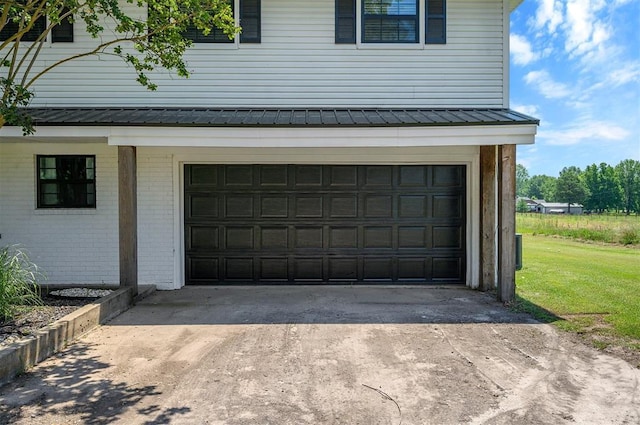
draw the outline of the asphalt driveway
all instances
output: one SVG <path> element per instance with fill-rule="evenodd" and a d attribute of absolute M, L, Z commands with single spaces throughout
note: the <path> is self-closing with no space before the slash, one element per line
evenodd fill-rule
<path fill-rule="evenodd" d="M 61 354 L 45 362 L 0 390 L 0 423 L 33 424 L 367 424 L 640 424 L 640 371 L 625 362 L 568 340 L 549 326 L 531 321 L 528 317 L 507 311 L 489 295 L 461 288 L 313 287 L 192 287 L 172 292 L 157 292 L 106 325 L 90 333 Z"/>

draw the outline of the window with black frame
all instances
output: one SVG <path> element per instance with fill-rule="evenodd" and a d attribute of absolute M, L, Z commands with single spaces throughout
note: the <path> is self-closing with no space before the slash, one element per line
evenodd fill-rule
<path fill-rule="evenodd" d="M 56 25 L 51 28 L 51 39 L 53 43 L 60 42 L 74 42 L 74 34 L 72 18 L 71 16 L 63 19 Z M 25 42 L 34 42 L 38 40 L 42 34 L 47 28 L 47 18 L 44 16 L 40 16 L 33 24 L 32 28 L 23 34 L 20 41 Z M 0 41 L 4 41 L 8 40 L 16 34 L 20 28 L 20 24 L 10 19 L 4 26 L 0 32 Z M 68 12 L 63 11 L 62 16 Z"/>
<path fill-rule="evenodd" d="M 240 5 L 239 18 L 242 31 L 239 36 L 240 43 L 261 43 L 261 4 L 260 0 L 240 0 L 239 5 Z M 188 26 L 184 36 L 195 43 L 234 43 L 234 39 L 227 36 L 221 28 L 213 27 L 208 35 L 204 35 L 203 31 L 199 30 L 194 26 Z M 235 1 L 230 1 L 232 12 L 236 16 Z"/>
<path fill-rule="evenodd" d="M 362 42 L 367 43 L 419 43 L 419 27 L 418 0 L 362 0 Z"/>
<path fill-rule="evenodd" d="M 96 208 L 96 189 L 95 156 L 91 155 L 37 155 L 37 177 L 38 183 L 37 208 Z"/>

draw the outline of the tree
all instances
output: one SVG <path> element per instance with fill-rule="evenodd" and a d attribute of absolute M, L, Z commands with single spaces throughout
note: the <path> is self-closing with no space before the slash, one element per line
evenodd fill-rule
<path fill-rule="evenodd" d="M 89 56 L 110 55 L 118 56 L 136 72 L 138 83 L 151 90 L 157 89 L 147 74 L 159 67 L 175 72 L 178 76 L 185 77 L 189 75 L 183 56 L 191 41 L 185 37 L 187 29 L 195 29 L 207 35 L 214 26 L 220 29 L 231 38 L 241 30 L 236 26 L 229 0 L 125 0 L 130 4 L 127 8 L 137 7 L 136 13 L 125 13 L 117 0 L 0 0 L 2 7 L 0 14 L 0 29 L 4 33 L 0 43 L 0 51 L 2 55 L 0 85 L 2 92 L 2 101 L 0 105 L 0 128 L 5 124 L 21 126 L 26 135 L 33 132 L 31 119 L 22 108 L 28 106 L 34 94 L 32 88 L 34 83 L 49 72 L 64 63 Z M 67 20 L 84 24 L 87 32 L 97 41 L 93 48 L 66 56 L 54 63 L 38 64 L 37 60 L 47 38 L 56 26 L 61 25 Z"/>
<path fill-rule="evenodd" d="M 586 198 L 590 195 L 587 187 L 581 177 L 581 171 L 578 167 L 572 166 L 562 169 L 556 182 L 556 191 L 555 195 L 558 202 L 564 202 L 568 203 L 568 212 L 570 213 L 570 208 L 572 203 L 583 203 Z"/>
<path fill-rule="evenodd" d="M 631 211 L 640 212 L 640 161 L 629 159 L 621 161 L 615 168 L 615 171 L 619 180 L 622 191 L 622 206 L 628 216 Z"/>
<path fill-rule="evenodd" d="M 525 166 L 521 164 L 516 164 L 516 192 L 517 196 L 526 196 L 528 188 L 529 176 L 528 171 Z"/>
<path fill-rule="evenodd" d="M 550 176 L 544 175 L 534 175 L 529 179 L 528 184 L 526 195 L 527 196 L 533 199 L 543 199 L 548 201 L 552 201 L 554 197 L 555 189 L 555 178 Z"/>
<path fill-rule="evenodd" d="M 594 164 L 587 166 L 582 175 L 584 181 L 590 193 L 589 197 L 584 202 L 585 209 L 594 210 L 600 212 L 614 208 L 619 205 L 621 197 L 621 192 L 619 182 L 617 176 L 613 167 L 603 162 L 598 166 Z"/>
<path fill-rule="evenodd" d="M 527 203 L 528 202 L 523 199 L 519 199 L 517 202 L 516 207 L 516 211 L 519 213 L 525 213 L 530 212 L 529 207 Z"/>

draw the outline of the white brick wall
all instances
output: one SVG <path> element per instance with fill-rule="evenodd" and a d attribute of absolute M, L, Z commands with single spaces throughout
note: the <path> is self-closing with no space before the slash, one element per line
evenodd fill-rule
<path fill-rule="evenodd" d="M 118 253 L 117 148 L 99 143 L 42 143 L 26 142 L 18 144 L 0 142 L 0 246 L 20 244 L 30 252 L 32 260 L 47 274 L 49 284 L 117 284 L 119 280 Z M 138 228 L 139 282 L 156 284 L 160 289 L 173 289 L 174 270 L 173 255 L 173 197 L 172 154 L 153 154 L 153 149 L 143 149 L 138 150 L 138 207 L 139 219 Z M 97 209 L 93 210 L 39 210 L 35 208 L 36 196 L 35 158 L 36 154 L 96 154 Z"/>
<path fill-rule="evenodd" d="M 47 276 L 49 284 L 84 284 L 117 283 L 119 279 L 118 264 L 117 189 L 117 148 L 109 147 L 105 144 L 88 143 L 65 144 L 24 142 L 19 144 L 0 143 L 0 221 L 1 245 L 20 244 L 30 252 L 32 259 Z M 97 208 L 93 210 L 36 210 L 36 181 L 35 158 L 36 154 L 96 154 L 96 176 Z"/>
<path fill-rule="evenodd" d="M 139 283 L 153 283 L 159 288 L 173 289 L 174 269 L 174 240 L 173 236 L 174 218 L 173 169 L 172 160 L 173 156 L 167 153 L 161 154 L 152 148 L 137 148 L 138 182 L 138 241 Z"/>

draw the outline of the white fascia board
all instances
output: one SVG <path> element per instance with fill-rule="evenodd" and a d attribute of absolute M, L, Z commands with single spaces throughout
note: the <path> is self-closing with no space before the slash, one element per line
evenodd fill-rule
<path fill-rule="evenodd" d="M 33 135 L 24 136 L 21 128 L 14 126 L 5 126 L 0 129 L 0 141 L 27 141 L 40 142 L 61 141 L 65 142 L 82 141 L 99 141 L 103 142 L 107 140 L 111 133 L 111 127 L 104 126 L 37 126 Z"/>
<path fill-rule="evenodd" d="M 24 136 L 18 127 L 3 127 L 0 132 L 0 141 L 23 141 L 28 140 L 41 142 L 108 141 L 109 145 L 164 147 L 250 147 L 254 148 L 293 147 L 400 147 L 423 146 L 464 146 L 518 144 L 534 144 L 537 126 L 533 124 L 510 125 L 418 127 L 334 127 L 328 128 L 306 127 L 271 128 L 259 127 L 191 127 L 61 126 L 40 126 L 34 135 Z"/>
<path fill-rule="evenodd" d="M 302 128 L 200 128 L 178 127 L 165 128 L 123 127 L 113 128 L 109 140 L 109 145 L 117 145 L 169 147 L 294 147 L 359 147 L 460 146 L 516 144 L 534 144 L 537 125 L 525 125 L 471 126 L 415 127 Z"/>

